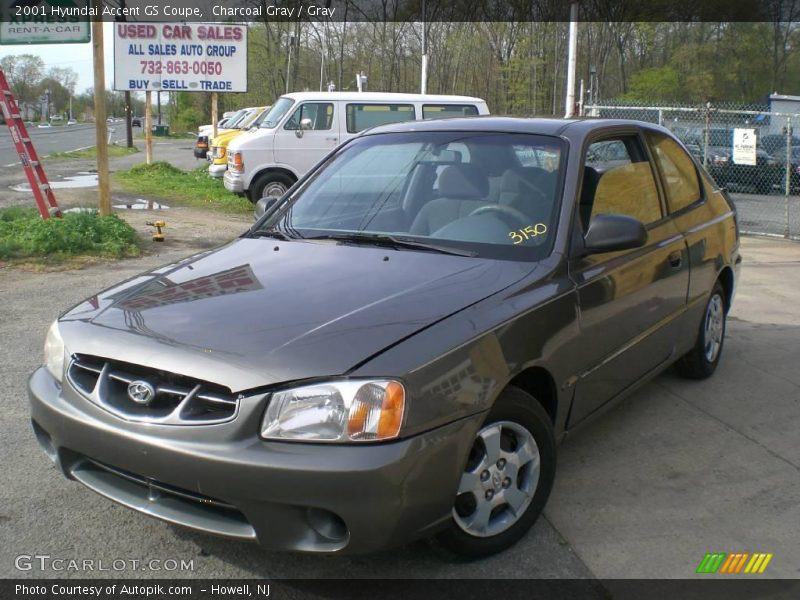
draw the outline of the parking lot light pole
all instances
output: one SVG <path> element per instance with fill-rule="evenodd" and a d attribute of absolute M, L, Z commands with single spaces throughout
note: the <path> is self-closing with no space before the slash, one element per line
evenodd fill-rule
<path fill-rule="evenodd" d="M 576 72 L 577 50 L 577 36 L 578 2 L 572 2 L 570 9 L 569 42 L 567 73 L 567 85 L 565 105 L 565 118 L 570 118 L 574 116 L 575 112 L 575 86 Z"/>
<path fill-rule="evenodd" d="M 420 94 L 427 94 L 427 81 L 428 63 L 426 27 L 426 1 L 422 0 L 422 34 L 421 43 L 422 47 L 421 68 L 421 77 Z"/>

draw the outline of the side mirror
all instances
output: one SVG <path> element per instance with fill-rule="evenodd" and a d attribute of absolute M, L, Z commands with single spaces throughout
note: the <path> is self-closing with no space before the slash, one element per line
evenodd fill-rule
<path fill-rule="evenodd" d="M 260 199 L 256 204 L 254 212 L 254 220 L 258 220 L 262 217 L 273 208 L 277 205 L 278 200 L 280 200 L 280 197 L 274 196 L 268 196 Z"/>
<path fill-rule="evenodd" d="M 584 246 L 588 254 L 605 253 L 641 247 L 647 243 L 648 235 L 644 225 L 638 220 L 630 216 L 619 214 L 601 214 L 594 217 L 590 222 L 588 230 L 584 237 Z"/>
<path fill-rule="evenodd" d="M 313 124 L 310 118 L 302 118 L 300 122 L 300 127 L 294 132 L 298 138 L 303 138 L 303 131 L 312 130 Z"/>

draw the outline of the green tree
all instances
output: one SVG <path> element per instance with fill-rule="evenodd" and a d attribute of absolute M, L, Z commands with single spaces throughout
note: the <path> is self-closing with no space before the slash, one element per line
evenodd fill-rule
<path fill-rule="evenodd" d="M 45 65 L 43 59 L 37 56 L 29 54 L 21 54 L 19 55 L 8 55 L 0 59 L 0 68 L 4 72 L 13 93 L 18 103 L 38 103 L 39 97 L 39 86 L 43 76 Z"/>
<path fill-rule="evenodd" d="M 681 85 L 679 75 L 676 69 L 670 66 L 646 68 L 634 73 L 630 79 L 630 90 L 621 97 L 625 100 L 640 102 L 650 102 L 654 100 L 672 102 L 680 100 L 680 94 Z"/>

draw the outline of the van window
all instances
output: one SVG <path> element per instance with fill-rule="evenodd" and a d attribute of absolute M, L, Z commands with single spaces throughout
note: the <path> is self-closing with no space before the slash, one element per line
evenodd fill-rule
<path fill-rule="evenodd" d="M 295 110 L 284 126 L 285 130 L 298 130 L 303 119 L 310 119 L 312 123 L 311 130 L 330 130 L 332 126 L 334 110 L 332 103 L 317 103 L 309 102 L 303 104 Z"/>
<path fill-rule="evenodd" d="M 450 117 L 474 116 L 479 114 L 477 107 L 473 105 L 451 104 L 425 104 L 423 107 L 423 119 L 434 119 Z"/>
<path fill-rule="evenodd" d="M 415 120 L 414 105 L 386 104 L 347 104 L 346 111 L 347 132 L 352 133 L 357 133 L 366 129 L 380 125 L 399 122 Z"/>

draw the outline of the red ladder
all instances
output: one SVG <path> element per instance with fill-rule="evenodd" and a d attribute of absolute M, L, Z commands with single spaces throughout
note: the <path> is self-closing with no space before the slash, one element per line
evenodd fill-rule
<path fill-rule="evenodd" d="M 52 216 L 61 217 L 61 213 L 39 158 L 31 141 L 18 107 L 11 91 L 4 73 L 0 69 L 0 109 L 10 132 L 36 201 L 43 220 Z"/>

